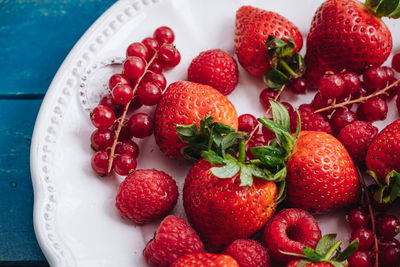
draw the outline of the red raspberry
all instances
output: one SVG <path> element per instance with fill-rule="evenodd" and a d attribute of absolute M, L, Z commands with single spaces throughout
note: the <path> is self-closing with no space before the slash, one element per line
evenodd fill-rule
<path fill-rule="evenodd" d="M 343 144 L 355 162 L 364 162 L 368 148 L 378 132 L 378 129 L 369 122 L 363 121 L 356 121 L 346 126 L 342 129 L 337 137 L 339 141 Z"/>
<path fill-rule="evenodd" d="M 189 253 L 204 252 L 204 245 L 196 233 L 183 218 L 177 217 L 173 215 L 169 215 L 162 221 L 153 238 L 149 241 L 144 249 L 143 254 L 149 264 L 153 266 L 169 266 L 180 257 Z"/>
<path fill-rule="evenodd" d="M 299 209 L 284 209 L 267 222 L 263 236 L 263 242 L 267 247 L 273 259 L 282 263 L 286 263 L 297 258 L 293 256 L 289 256 L 281 253 L 281 251 L 296 253 L 302 254 L 301 250 L 306 246 L 313 248 L 315 248 L 318 242 L 321 238 L 321 231 L 317 222 L 311 214 L 306 211 Z"/>
<path fill-rule="evenodd" d="M 298 109 L 300 114 L 301 120 L 301 130 L 315 131 L 319 131 L 326 132 L 330 134 L 332 134 L 332 129 L 329 123 L 329 122 L 326 121 L 322 115 L 313 111 L 311 105 L 306 104 L 302 104 Z M 297 116 L 298 116 L 296 112 L 293 112 L 290 119 L 291 125 L 291 131 L 294 132 L 296 131 L 297 123 Z"/>
<path fill-rule="evenodd" d="M 116 206 L 123 216 L 133 221 L 138 224 L 142 224 L 164 216 L 167 213 L 175 206 L 178 198 L 178 189 L 176 183 L 171 176 L 161 171 L 151 169 L 143 170 L 137 170 L 130 174 L 121 184 L 116 199 Z"/>
<path fill-rule="evenodd" d="M 209 50 L 200 53 L 197 57 L 193 59 L 189 67 L 188 72 L 188 80 L 212 86 L 224 95 L 227 95 L 233 91 L 238 83 L 238 69 L 237 64 L 233 57 L 224 51 L 217 49 Z"/>
<path fill-rule="evenodd" d="M 271 263 L 269 255 L 267 249 L 258 242 L 254 240 L 250 239 L 238 239 L 229 245 L 225 250 L 224 254 L 229 255 L 236 259 L 241 267 L 270 267 Z"/>

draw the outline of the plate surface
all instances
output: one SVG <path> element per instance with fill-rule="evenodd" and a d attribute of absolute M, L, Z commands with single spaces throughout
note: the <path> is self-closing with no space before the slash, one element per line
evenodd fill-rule
<path fill-rule="evenodd" d="M 301 5 L 295 0 L 266 1 L 214 0 L 120 0 L 96 21 L 75 46 L 58 71 L 45 97 L 36 122 L 31 149 L 31 170 L 35 194 L 34 217 L 34 226 L 39 243 L 51 266 L 62 267 L 67 266 L 90 267 L 113 266 L 126 267 L 146 265 L 141 253 L 146 243 L 152 236 L 159 222 L 143 226 L 137 226 L 121 218 L 113 205 L 119 182 L 118 177 L 98 178 L 89 165 L 92 154 L 90 147 L 90 135 L 94 128 L 89 120 L 88 111 L 95 106 L 99 98 L 105 91 L 108 77 L 121 69 L 118 64 L 124 56 L 126 47 L 132 42 L 139 41 L 151 35 L 158 26 L 168 25 L 175 31 L 176 44 L 182 55 L 181 63 L 174 69 L 165 73 L 168 83 L 186 79 L 186 71 L 191 59 L 201 51 L 213 48 L 221 48 L 234 55 L 233 43 L 235 11 L 244 4 L 250 4 L 261 8 L 278 12 L 288 18 L 298 26 L 305 39 L 314 12 L 322 0 L 303 0 Z M 190 164 L 169 160 L 160 153 L 153 136 L 138 142 L 140 146 L 139 168 L 156 168 L 171 174 L 181 188 Z M 238 87 L 229 97 L 236 107 L 239 114 L 247 113 L 262 116 L 263 110 L 257 98 L 263 87 L 262 81 L 249 75 L 240 67 L 240 81 Z M 338 232 L 341 239 L 348 241 L 348 228 L 344 225 L 343 214 L 318 216 L 323 233 Z M 295 106 L 311 100 L 311 94 L 300 97 L 285 91 L 281 99 L 291 102 Z M 385 20 L 392 32 L 394 41 L 400 40 L 400 25 L 393 20 Z M 376 123 L 379 128 L 399 117 L 392 100 L 387 121 Z M 173 212 L 179 216 L 184 216 L 181 198 Z M 394 46 L 394 51 L 400 51 L 399 41 Z"/>

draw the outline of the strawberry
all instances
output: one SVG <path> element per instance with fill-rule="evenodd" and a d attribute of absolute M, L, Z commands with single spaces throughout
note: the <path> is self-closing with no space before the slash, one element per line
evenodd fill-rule
<path fill-rule="evenodd" d="M 237 261 L 230 256 L 221 254 L 201 253 L 191 253 L 181 257 L 173 263 L 170 267 L 196 267 L 200 266 L 207 267 L 239 267 Z"/>
<path fill-rule="evenodd" d="M 392 37 L 388 28 L 380 18 L 384 16 L 395 18 L 400 16 L 398 4 L 390 0 L 377 1 L 367 0 L 364 5 L 356 0 L 326 0 L 315 13 L 307 39 L 307 49 L 305 59 L 307 67 L 307 75 L 310 80 L 314 81 L 327 71 L 339 72 L 345 69 L 359 73 L 371 65 L 381 65 L 388 57 L 392 49 Z"/>
<path fill-rule="evenodd" d="M 220 49 L 213 49 L 211 50 L 203 51 L 196 57 L 192 61 L 188 69 L 188 80 L 195 82 L 212 86 L 224 95 L 230 94 L 235 88 L 238 83 L 238 67 L 236 62 L 234 58 L 226 52 Z"/>
<path fill-rule="evenodd" d="M 379 180 L 379 182 L 383 184 L 386 183 L 385 178 L 390 172 L 394 170 L 400 173 L 400 118 L 387 126 L 380 132 L 372 142 L 368 149 L 366 157 L 366 166 L 369 171 L 373 171 Z"/>
<path fill-rule="evenodd" d="M 177 133 L 177 125 L 183 125 L 194 124 L 200 127 L 200 120 L 207 115 L 214 116 L 216 121 L 223 123 L 235 129 L 238 127 L 238 116 L 234 106 L 227 98 L 215 89 L 209 86 L 187 81 L 180 81 L 171 84 L 166 90 L 157 106 L 155 113 L 155 123 L 154 130 L 156 142 L 164 154 L 171 158 L 178 159 L 189 158 L 193 155 L 187 155 L 188 151 L 185 151 L 190 148 L 188 140 L 184 142 Z"/>
<path fill-rule="evenodd" d="M 360 186 L 356 169 L 348 153 L 342 144 L 330 134 L 324 132 L 308 131 L 300 131 L 301 124 L 297 122 L 297 128 L 294 137 L 290 132 L 290 119 L 287 110 L 279 103 L 272 100 L 274 121 L 263 119 L 258 119 L 262 124 L 277 135 L 277 145 L 267 147 L 251 148 L 251 152 L 260 160 L 278 168 L 286 180 L 286 186 L 288 202 L 294 207 L 303 209 L 315 213 L 323 213 L 332 211 L 354 203 L 357 200 L 360 193 Z"/>
<path fill-rule="evenodd" d="M 272 35 L 278 38 L 290 37 L 294 40 L 295 46 L 294 52 L 297 52 L 301 50 L 303 42 L 302 36 L 298 28 L 291 22 L 282 16 L 274 12 L 264 10 L 250 6 L 243 6 L 236 11 L 235 32 L 235 49 L 239 62 L 245 70 L 254 75 L 261 76 L 270 68 L 270 62 L 268 56 L 266 45 L 269 36 Z"/>
<path fill-rule="evenodd" d="M 360 194 L 360 186 L 356 170 L 352 160 L 345 148 L 338 140 L 331 135 L 323 132 L 306 131 L 302 131 L 299 136 L 294 145 L 292 154 L 287 164 L 287 197 L 292 206 L 304 209 L 314 213 L 324 213 L 339 209 L 349 205 L 357 201 Z"/>
<path fill-rule="evenodd" d="M 186 178 L 183 191 L 183 202 L 187 217 L 203 241 L 212 249 L 218 249 L 229 244 L 233 241 L 240 238 L 246 238 L 261 229 L 274 212 L 276 207 L 277 187 L 275 183 L 255 178 L 251 185 L 245 186 L 241 186 L 242 181 L 239 173 L 234 174 L 232 177 L 222 179 L 213 174 L 212 170 L 220 165 L 215 165 L 201 158 L 190 170 Z"/>
<path fill-rule="evenodd" d="M 342 241 L 335 241 L 337 234 L 327 234 L 320 239 L 315 249 L 315 250 L 309 247 L 302 248 L 302 254 L 291 253 L 287 253 L 283 252 L 283 254 L 287 254 L 293 256 L 297 256 L 303 258 L 300 260 L 294 260 L 289 262 L 285 267 L 294 267 L 298 266 L 311 267 L 342 267 L 346 266 L 342 262 L 348 259 L 357 249 L 359 244 L 357 239 L 350 243 L 343 251 L 339 250 Z"/>

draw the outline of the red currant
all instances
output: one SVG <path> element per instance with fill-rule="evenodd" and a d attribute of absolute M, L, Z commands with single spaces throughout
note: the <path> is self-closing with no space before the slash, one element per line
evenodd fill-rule
<path fill-rule="evenodd" d="M 258 124 L 258 122 L 256 118 L 251 114 L 242 114 L 238 119 L 238 129 L 239 131 L 243 131 L 249 133 L 253 131 L 254 129 Z"/>
<path fill-rule="evenodd" d="M 158 85 L 161 90 L 164 90 L 166 87 L 166 80 L 164 75 L 159 73 L 149 72 L 144 77 L 143 81 L 146 82 L 151 82 Z"/>
<path fill-rule="evenodd" d="M 316 110 L 332 105 L 333 101 L 333 99 L 329 99 L 322 97 L 321 93 L 319 92 L 317 92 L 313 99 L 312 104 L 313 109 Z M 320 114 L 326 117 L 328 116 L 332 113 L 332 109 L 331 109 L 321 112 L 320 113 Z"/>
<path fill-rule="evenodd" d="M 122 84 L 118 84 L 120 85 L 115 86 L 112 91 L 112 95 L 113 99 L 117 104 L 124 105 L 131 101 L 133 97 L 133 92 L 132 88 L 128 85 Z"/>
<path fill-rule="evenodd" d="M 388 107 L 386 101 L 379 97 L 373 97 L 375 98 L 368 99 L 365 103 L 361 104 L 362 106 L 362 111 L 364 115 L 367 120 L 372 122 L 386 119 L 388 111 Z"/>
<path fill-rule="evenodd" d="M 129 45 L 126 52 L 126 57 L 129 57 L 134 56 L 139 57 L 146 62 L 148 61 L 149 57 L 149 52 L 147 48 L 143 43 L 136 42 Z"/>
<path fill-rule="evenodd" d="M 121 129 L 118 137 L 119 141 L 126 141 L 131 140 L 133 136 L 129 130 L 128 130 L 127 126 L 123 126 Z M 111 128 L 114 134 L 116 132 L 119 124 L 117 123 L 115 123 Z"/>
<path fill-rule="evenodd" d="M 261 127 L 261 128 L 264 139 L 268 142 L 277 136 L 276 135 L 275 133 L 264 126 Z M 270 118 L 268 119 L 272 120 L 274 119 Z"/>
<path fill-rule="evenodd" d="M 352 209 L 346 216 L 346 222 L 348 223 L 352 230 L 356 230 L 357 229 L 366 227 L 368 223 L 368 215 L 364 210 L 360 208 L 355 208 L 357 209 Z"/>
<path fill-rule="evenodd" d="M 130 155 L 135 158 L 138 157 L 139 153 L 139 147 L 134 141 L 130 140 L 126 141 L 124 141 L 117 144 L 115 151 L 116 154 L 121 154 L 119 155 L 125 154 Z"/>
<path fill-rule="evenodd" d="M 343 80 L 344 80 L 345 86 L 344 90 L 343 95 L 348 96 L 355 93 L 360 89 L 361 83 L 359 78 L 358 75 L 353 72 L 347 71 L 344 72 L 340 74 Z"/>
<path fill-rule="evenodd" d="M 351 235 L 351 240 L 359 239 L 359 244 L 358 248 L 361 249 L 366 249 L 370 248 L 374 241 L 374 237 L 373 233 L 370 229 L 363 227 L 364 228 L 359 228 L 353 231 Z"/>
<path fill-rule="evenodd" d="M 386 249 L 381 250 L 379 256 L 379 263 L 383 265 L 384 266 L 399 266 L 400 264 L 400 246 L 396 245 L 392 246 L 388 246 L 384 248 Z"/>
<path fill-rule="evenodd" d="M 125 84 L 129 85 L 130 83 L 130 82 L 127 76 L 123 74 L 115 74 L 111 76 L 109 80 L 109 86 L 110 92 L 116 85 L 121 84 Z"/>
<path fill-rule="evenodd" d="M 162 92 L 160 88 L 155 84 L 151 82 L 144 82 L 142 83 L 141 83 L 137 90 L 137 95 L 139 98 L 141 103 L 148 106 L 152 106 L 158 104 L 161 99 L 162 95 Z"/>
<path fill-rule="evenodd" d="M 379 96 L 385 100 L 391 99 L 391 98 L 395 97 L 398 92 L 400 89 L 400 83 L 397 83 L 397 84 L 393 86 L 388 90 L 385 92 L 389 94 L 387 95 L 385 94 Z M 393 84 L 397 80 L 394 78 L 390 80 L 389 84 Z"/>
<path fill-rule="evenodd" d="M 367 90 L 371 91 L 371 92 L 384 87 L 388 81 L 387 73 L 385 69 L 381 67 L 377 66 L 373 66 L 364 71 L 363 76 L 363 84 Z"/>
<path fill-rule="evenodd" d="M 377 217 L 376 224 L 378 234 L 383 238 L 387 240 L 394 238 L 400 231 L 400 222 L 398 218 L 392 215 L 386 214 L 382 214 Z"/>
<path fill-rule="evenodd" d="M 106 94 L 108 95 L 103 96 L 99 104 L 102 105 L 106 106 L 113 110 L 116 117 L 119 117 L 121 113 L 123 110 L 123 106 L 119 105 L 114 101 L 112 95 L 110 94 Z"/>
<path fill-rule="evenodd" d="M 382 66 L 382 68 L 386 71 L 387 77 L 387 81 L 391 81 L 396 78 L 394 76 L 395 74 L 393 68 L 386 66 Z"/>
<path fill-rule="evenodd" d="M 347 125 L 357 120 L 357 117 L 355 113 L 348 109 L 344 109 L 343 108 L 339 109 L 336 109 L 330 118 L 330 123 L 334 133 L 339 133 L 342 128 L 343 128 Z"/>
<path fill-rule="evenodd" d="M 305 93 L 307 88 L 307 84 L 306 79 L 302 78 L 297 78 L 293 80 L 290 85 L 290 89 L 297 94 L 303 94 Z"/>
<path fill-rule="evenodd" d="M 162 63 L 157 60 L 154 60 L 150 66 L 149 66 L 148 70 L 153 71 L 151 72 L 162 74 L 163 68 L 163 67 Z"/>
<path fill-rule="evenodd" d="M 158 57 L 162 63 L 164 67 L 168 68 L 172 68 L 179 64 L 181 57 L 180 53 L 173 44 L 166 44 L 161 47 L 160 46 Z"/>
<path fill-rule="evenodd" d="M 130 79 L 136 79 L 142 76 L 145 70 L 145 63 L 142 58 L 135 56 L 131 56 L 133 57 L 129 57 L 124 61 L 123 66 L 123 73 Z"/>
<path fill-rule="evenodd" d="M 144 113 L 137 113 L 133 115 L 132 115 L 127 124 L 127 126 L 130 132 L 134 137 L 139 138 L 144 138 L 151 135 L 153 131 L 153 121 L 151 117 L 148 114 Z"/>
<path fill-rule="evenodd" d="M 92 169 L 98 174 L 102 176 L 107 175 L 108 173 L 109 155 L 107 151 L 103 150 L 96 152 L 93 156 L 91 162 Z"/>
<path fill-rule="evenodd" d="M 101 129 L 105 129 L 109 127 L 114 123 L 115 119 L 115 115 L 113 111 L 109 107 L 101 105 L 100 105 L 93 109 L 94 110 L 90 113 L 90 117 L 92 122 L 95 127 Z"/>
<path fill-rule="evenodd" d="M 170 28 L 166 26 L 163 26 L 156 29 L 153 36 L 157 41 L 160 44 L 172 44 L 175 38 L 174 33 L 171 28 Z"/>
<path fill-rule="evenodd" d="M 390 246 L 399 246 L 400 248 L 400 243 L 397 239 L 393 238 L 389 240 L 385 240 L 381 238 L 380 238 L 378 243 L 379 245 L 379 249 L 383 250 L 384 249 Z"/>
<path fill-rule="evenodd" d="M 278 92 L 273 90 L 269 88 L 266 88 L 262 90 L 259 97 L 260 102 L 266 111 L 267 110 L 270 108 L 270 104 L 269 100 L 271 99 L 275 99 L 278 94 Z M 277 98 L 278 102 L 280 97 Z"/>
<path fill-rule="evenodd" d="M 155 53 L 160 47 L 159 43 L 153 38 L 146 38 L 141 42 L 146 46 L 147 50 L 148 48 L 149 58 L 152 58 Z"/>
<path fill-rule="evenodd" d="M 372 261 L 371 256 L 369 252 L 364 250 L 356 250 L 353 255 L 348 258 L 349 267 L 371 267 L 372 265 Z"/>
<path fill-rule="evenodd" d="M 318 82 L 318 89 L 322 97 L 326 99 L 333 99 L 339 97 L 344 91 L 345 87 L 345 83 L 340 74 L 326 74 L 322 76 Z"/>
<path fill-rule="evenodd" d="M 392 59 L 392 68 L 398 72 L 400 72 L 400 53 L 398 53 L 394 55 Z"/>
<path fill-rule="evenodd" d="M 129 111 L 132 112 L 138 109 L 143 106 L 143 105 L 140 100 L 138 96 L 136 95 L 135 95 L 132 100 L 129 106 Z"/>
<path fill-rule="evenodd" d="M 399 115 L 400 113 L 400 90 L 398 90 L 397 95 L 396 101 L 396 105 L 398 110 Z"/>
<path fill-rule="evenodd" d="M 107 147 L 111 147 L 113 143 L 114 138 L 114 134 L 111 130 L 107 129 L 97 129 L 92 133 L 91 138 L 91 145 L 93 149 L 97 151 L 106 149 Z"/>
<path fill-rule="evenodd" d="M 126 154 L 122 154 L 122 155 L 117 156 L 114 161 L 114 169 L 116 173 L 122 176 L 123 176 L 127 175 L 131 173 L 136 169 L 137 165 L 136 159 L 131 155 Z"/>

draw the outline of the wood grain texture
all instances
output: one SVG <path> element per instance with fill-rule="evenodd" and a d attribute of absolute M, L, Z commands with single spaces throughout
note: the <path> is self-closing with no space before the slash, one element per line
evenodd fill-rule
<path fill-rule="evenodd" d="M 0 266 L 30 266 L 43 267 L 48 265 L 38 245 L 34 234 L 32 218 L 33 196 L 29 162 L 29 153 L 32 132 L 41 101 L 52 79 L 62 62 L 74 45 L 88 28 L 116 0 L 0 0 L 0 76 L 3 84 L 0 88 L 0 117 L 1 121 L 0 130 Z"/>
<path fill-rule="evenodd" d="M 0 63 L 0 74 L 2 78 L 2 86 L 0 90 L 0 98 L 10 96 L 14 97 L 27 94 L 43 96 L 47 89 L 58 68 L 73 46 L 88 28 L 115 0 L 4 0 L 0 0 Z"/>

